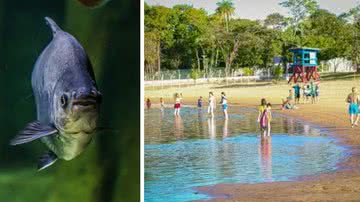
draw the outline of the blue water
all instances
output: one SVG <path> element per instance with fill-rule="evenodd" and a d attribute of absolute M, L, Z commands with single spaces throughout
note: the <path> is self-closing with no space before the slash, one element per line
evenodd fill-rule
<path fill-rule="evenodd" d="M 308 175 L 314 175 L 335 170 L 337 162 L 344 157 L 345 149 L 335 144 L 335 140 L 326 136 L 320 129 L 282 116 L 274 116 L 273 131 L 272 138 L 261 138 L 256 130 L 256 113 L 252 111 L 241 110 L 241 116 L 233 116 L 229 121 L 221 120 L 221 114 L 217 113 L 217 120 L 207 119 L 206 114 L 202 120 L 188 119 L 199 112 L 194 109 L 189 108 L 184 110 L 181 123 L 171 115 L 172 110 L 166 110 L 160 119 L 153 117 L 160 112 L 156 109 L 145 112 L 145 201 L 169 201 L 176 202 L 203 199 L 210 199 L 208 195 L 197 193 L 195 187 L 212 185 L 220 183 L 254 183 L 293 180 L 297 177 Z M 285 122 L 288 129 L 283 127 Z M 238 113 L 234 109 L 231 113 Z M 163 132 L 154 134 L 159 131 Z"/>

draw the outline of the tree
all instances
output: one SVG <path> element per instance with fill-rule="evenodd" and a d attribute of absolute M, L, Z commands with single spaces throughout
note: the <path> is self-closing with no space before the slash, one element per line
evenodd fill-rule
<path fill-rule="evenodd" d="M 314 13 L 319 7 L 319 6 L 316 0 L 287 0 L 280 3 L 280 5 L 284 7 L 289 9 L 289 13 L 292 17 L 289 20 L 290 24 L 293 28 L 293 34 L 295 35 L 299 35 L 300 37 L 300 45 L 302 45 L 302 39 L 303 27 L 301 23 L 304 20 L 310 15 Z"/>
<path fill-rule="evenodd" d="M 286 27 L 288 23 L 288 19 L 286 18 L 282 15 L 278 13 L 274 13 L 267 16 L 264 22 L 264 25 L 268 28 L 274 29 L 277 30 L 282 30 Z"/>
<path fill-rule="evenodd" d="M 360 4 L 357 5 L 357 6 L 349 10 L 349 12 L 341 14 L 339 17 L 347 22 L 345 29 L 347 31 L 348 35 L 348 41 L 349 47 L 346 54 L 347 58 L 350 59 L 357 72 L 360 72 Z"/>
<path fill-rule="evenodd" d="M 218 13 L 224 21 L 225 22 L 226 30 L 229 31 L 229 22 L 231 18 L 231 17 L 234 13 L 235 12 L 235 8 L 233 3 L 232 0 L 223 0 L 221 1 L 216 3 L 216 4 L 218 7 L 216 9 L 216 13 Z"/>
<path fill-rule="evenodd" d="M 145 33 L 147 32 L 151 32 L 158 37 L 156 37 L 157 43 L 156 47 L 157 53 L 157 70 L 160 71 L 161 69 L 161 56 L 162 48 L 169 45 L 173 42 L 173 26 L 172 28 L 173 23 L 171 22 L 174 18 L 173 17 L 173 10 L 163 6 L 151 6 L 145 5 L 145 11 L 144 9 L 145 16 L 144 21 Z"/>
<path fill-rule="evenodd" d="M 357 6 L 355 10 L 352 10 L 353 13 L 352 13 L 354 20 L 352 28 L 352 36 L 351 43 L 350 58 L 352 62 L 355 67 L 357 72 L 360 72 L 360 5 L 358 6 Z"/>
<path fill-rule="evenodd" d="M 255 21 L 241 19 L 233 20 L 229 28 L 229 32 L 224 30 L 220 27 L 215 28 L 217 46 L 218 46 L 222 55 L 225 65 L 225 72 L 227 76 L 229 72 L 235 59 L 239 57 L 238 51 L 241 51 L 241 53 L 244 53 L 244 49 L 249 54 L 243 54 L 246 55 L 252 54 L 252 56 L 248 57 L 246 61 L 251 61 L 259 55 L 257 51 L 259 46 L 260 47 L 262 43 L 262 39 L 257 35 L 262 31 L 261 25 Z"/>
<path fill-rule="evenodd" d="M 345 57 L 353 61 L 354 66 L 359 66 L 359 30 L 358 26 L 360 6 L 355 7 L 348 12 L 338 16 L 326 10 L 320 9 L 316 0 L 284 0 L 279 4 L 289 9 L 290 17 L 285 17 L 277 13 L 269 14 L 263 24 L 258 21 L 232 18 L 235 8 L 232 0 L 220 0 L 217 5 L 216 13 L 209 15 L 205 10 L 195 8 L 190 5 L 177 5 L 172 8 L 168 8 L 161 6 L 145 6 L 145 72 L 153 73 L 159 70 L 160 64 L 163 69 L 188 69 L 192 68 L 199 72 L 209 75 L 211 69 L 219 66 L 224 67 L 227 76 L 233 68 L 271 68 L 274 57 L 281 55 L 283 67 L 287 74 L 287 65 L 291 58 L 290 48 L 301 46 L 321 48 L 319 59 L 324 61 L 339 57 Z"/>
<path fill-rule="evenodd" d="M 158 57 L 159 52 L 158 48 L 158 44 L 159 38 L 154 32 L 145 32 L 144 35 L 144 46 L 145 66 L 145 73 L 147 73 L 150 75 L 154 75 L 158 68 L 156 64 Z"/>
<path fill-rule="evenodd" d="M 345 25 L 345 21 L 341 19 L 335 15 L 326 10 L 319 9 L 309 17 L 305 26 L 304 35 L 304 40 L 303 44 L 306 46 L 320 48 L 321 50 L 319 57 L 320 60 L 328 60 L 339 57 L 344 57 L 347 50 L 349 46 L 348 42 L 349 32 Z"/>
<path fill-rule="evenodd" d="M 198 71 L 200 71 L 201 66 L 199 49 L 200 49 L 204 42 L 203 37 L 201 37 L 205 34 L 208 23 L 207 14 L 205 10 L 201 9 L 196 9 L 191 6 L 185 5 L 178 5 L 173 7 L 178 18 L 178 24 L 175 25 L 175 33 L 174 31 L 176 42 L 179 45 L 190 48 L 194 54 L 196 58 Z"/>

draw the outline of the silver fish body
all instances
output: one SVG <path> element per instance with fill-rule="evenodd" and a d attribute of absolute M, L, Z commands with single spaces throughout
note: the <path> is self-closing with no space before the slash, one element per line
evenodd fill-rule
<path fill-rule="evenodd" d="M 58 158 L 66 160 L 70 160 L 76 157 L 84 150 L 91 140 L 96 131 L 100 104 L 101 100 L 101 95 L 98 89 L 92 67 L 88 57 L 84 49 L 76 39 L 68 33 L 61 30 L 57 24 L 51 19 L 46 16 L 45 20 L 50 27 L 53 33 L 53 38 L 38 58 L 33 69 L 31 82 L 36 104 L 37 114 L 37 120 L 29 124 L 11 143 L 14 145 L 26 143 L 35 139 L 40 139 L 46 144 L 50 151 L 40 158 L 38 168 L 42 169 L 52 164 Z"/>

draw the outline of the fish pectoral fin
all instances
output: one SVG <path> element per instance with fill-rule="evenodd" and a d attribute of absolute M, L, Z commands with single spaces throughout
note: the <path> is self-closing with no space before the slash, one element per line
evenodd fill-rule
<path fill-rule="evenodd" d="M 55 153 L 51 151 L 48 151 L 40 157 L 38 161 L 38 171 L 40 171 L 50 166 L 55 163 L 58 158 L 56 154 Z"/>
<path fill-rule="evenodd" d="M 48 125 L 44 125 L 42 124 L 38 121 L 34 121 L 34 122 L 29 123 L 24 130 L 20 131 L 16 137 L 10 141 L 10 145 L 14 145 L 23 144 L 34 140 L 42 137 L 52 135 L 58 132 L 58 130 L 52 126 Z"/>

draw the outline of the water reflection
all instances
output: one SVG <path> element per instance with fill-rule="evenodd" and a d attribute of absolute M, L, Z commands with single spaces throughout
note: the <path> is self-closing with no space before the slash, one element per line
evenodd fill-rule
<path fill-rule="evenodd" d="M 262 136 L 260 136 L 259 154 L 260 158 L 260 170 L 261 174 L 264 179 L 264 181 L 268 181 L 266 182 L 272 181 L 272 153 L 271 136 L 266 137 Z"/>
<path fill-rule="evenodd" d="M 204 128 L 203 113 L 201 108 L 198 108 L 198 120 L 197 124 L 198 132 L 199 135 L 204 136 L 205 134 Z"/>
<path fill-rule="evenodd" d="M 165 113 L 164 114 L 165 109 L 162 105 L 160 108 L 160 111 L 161 117 L 164 117 Z"/>
<path fill-rule="evenodd" d="M 216 129 L 215 118 L 212 116 L 208 118 L 208 122 L 209 138 L 211 139 L 215 139 L 216 137 Z"/>
<path fill-rule="evenodd" d="M 173 116 L 173 109 L 169 108 L 164 108 L 163 111 L 156 109 L 145 110 L 145 143 L 149 144 L 169 142 L 178 140 L 179 137 L 186 138 L 212 138 L 210 139 L 230 137 L 236 135 L 252 132 L 260 133 L 258 125 L 256 122 L 257 115 L 256 111 L 242 108 L 239 115 L 239 110 L 236 111 L 230 108 L 228 121 L 224 119 L 222 112 L 218 111 L 214 117 L 207 116 L 206 110 L 195 108 L 189 108 L 183 107 L 180 119 Z M 321 135 L 321 131 L 319 129 L 312 127 L 308 124 L 296 121 L 295 119 L 275 114 L 273 116 L 271 133 L 277 134 L 281 133 L 285 133 L 293 135 L 301 134 L 309 136 L 317 136 Z"/>
<path fill-rule="evenodd" d="M 228 135 L 228 119 L 224 119 L 223 132 L 223 138 L 226 138 Z"/>
<path fill-rule="evenodd" d="M 315 175 L 323 172 L 335 170 L 337 161 L 343 157 L 343 148 L 335 145 L 332 139 L 322 135 L 322 131 L 307 124 L 282 116 L 274 116 L 272 124 L 272 137 L 261 137 L 256 120 L 256 110 L 241 110 L 241 114 L 231 113 L 228 120 L 224 120 L 221 112 L 212 117 L 207 117 L 205 113 L 194 108 L 183 108 L 181 117 L 173 117 L 173 109 L 165 109 L 163 118 L 159 120 L 159 110 L 150 110 L 145 113 L 145 158 L 145 201 L 188 201 L 207 198 L 200 194 L 194 194 L 194 187 L 222 183 L 256 183 L 274 181 L 283 181 L 306 175 Z"/>
<path fill-rule="evenodd" d="M 174 120 L 175 125 L 173 126 L 175 126 L 174 130 L 174 134 L 177 139 L 179 139 L 183 137 L 184 127 L 182 119 L 180 115 L 178 116 L 174 116 L 175 122 Z"/>

